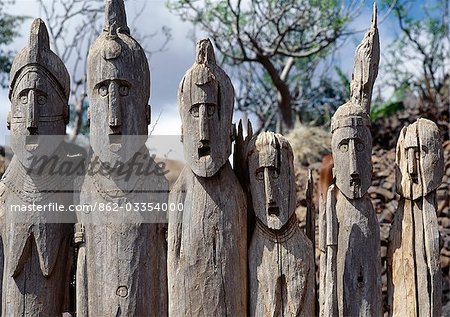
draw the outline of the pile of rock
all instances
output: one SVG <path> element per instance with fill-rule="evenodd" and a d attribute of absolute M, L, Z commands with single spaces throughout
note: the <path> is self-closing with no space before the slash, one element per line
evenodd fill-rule
<path fill-rule="evenodd" d="M 386 259 L 388 240 L 391 223 L 397 209 L 399 197 L 396 193 L 395 184 L 395 149 L 387 150 L 379 149 L 374 151 L 372 158 L 373 166 L 372 185 L 369 190 L 370 196 L 378 217 L 380 225 L 381 245 L 383 295 L 386 300 L 387 289 Z M 438 213 L 438 220 L 440 227 L 441 241 L 442 245 L 441 252 L 441 263 L 443 275 L 443 304 L 450 302 L 450 189 L 450 140 L 444 143 L 444 150 L 445 172 L 441 186 L 437 189 Z M 318 199 L 317 195 L 318 191 L 317 186 L 319 179 L 319 170 L 322 163 L 314 163 L 308 166 L 310 167 L 296 166 L 297 192 L 297 214 L 300 219 L 303 227 L 305 225 L 306 207 L 306 198 L 305 196 L 308 172 L 307 169 L 310 168 L 316 185 L 315 192 L 315 200 L 317 205 Z M 317 230 L 317 218 L 318 212 L 316 207 L 316 228 Z M 316 241 L 318 241 L 318 232 L 316 231 Z"/>

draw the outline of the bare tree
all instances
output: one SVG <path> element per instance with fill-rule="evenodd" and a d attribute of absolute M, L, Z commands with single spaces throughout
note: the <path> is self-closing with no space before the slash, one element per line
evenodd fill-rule
<path fill-rule="evenodd" d="M 397 90 L 405 90 L 416 95 L 419 99 L 419 105 L 421 113 L 436 121 L 445 120 L 445 118 L 440 118 L 440 112 L 449 105 L 448 82 L 450 82 L 450 74 L 449 70 L 450 62 L 449 0 L 428 1 L 420 4 L 411 0 L 386 0 L 385 2 L 391 5 L 401 32 L 399 38 L 394 41 L 384 55 L 385 73 L 390 75 L 386 80 L 386 84 Z M 420 7 L 423 16 L 415 17 L 415 13 Z"/>
<path fill-rule="evenodd" d="M 92 43 L 98 36 L 103 27 L 104 5 L 104 0 L 54 0 L 50 1 L 38 0 L 42 15 L 48 25 L 50 39 L 54 50 L 60 57 L 69 69 L 71 77 L 71 97 L 70 102 L 72 107 L 71 116 L 73 116 L 71 138 L 73 141 L 80 132 L 86 132 L 87 128 L 87 112 L 88 104 L 86 87 L 87 85 L 86 62 L 89 49 Z M 164 51 L 171 38 L 170 28 L 163 26 L 160 31 L 150 33 L 137 32 L 135 23 L 144 12 L 148 2 L 144 1 L 137 11 L 136 15 L 132 17 L 131 30 L 134 37 L 141 43 L 148 57 L 157 52 Z M 149 42 L 160 32 L 162 33 L 164 38 L 159 47 L 150 49 Z"/>
<path fill-rule="evenodd" d="M 234 1 L 190 0 L 169 2 L 169 8 L 183 19 L 198 25 L 211 37 L 221 54 L 225 65 L 239 66 L 238 101 L 238 109 L 255 114 L 263 122 L 275 120 L 282 123 L 285 129 L 291 129 L 295 122 L 294 112 L 301 119 L 300 114 L 295 108 L 296 103 L 302 94 L 302 88 L 297 81 L 306 78 L 315 67 L 317 59 L 325 56 L 338 39 L 346 35 L 345 31 L 349 21 L 359 13 L 361 6 L 361 1 L 301 1 L 297 0 L 285 1 L 262 1 L 254 0 L 244 1 L 238 0 Z M 282 128 L 279 123 L 277 131 Z"/>

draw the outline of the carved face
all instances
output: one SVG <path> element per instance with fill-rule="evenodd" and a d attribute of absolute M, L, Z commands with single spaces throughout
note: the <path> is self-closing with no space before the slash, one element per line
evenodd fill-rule
<path fill-rule="evenodd" d="M 409 199 L 416 199 L 429 193 L 437 188 L 440 184 L 443 173 L 443 154 L 440 135 L 437 127 L 432 121 L 424 119 L 420 119 L 411 125 L 402 129 L 397 146 L 397 189 L 400 194 Z"/>
<path fill-rule="evenodd" d="M 191 93 L 196 97 L 191 104 L 184 105 L 181 110 L 182 127 L 183 135 L 183 145 L 187 164 L 190 166 L 194 173 L 202 177 L 212 177 L 226 163 L 231 151 L 231 123 L 225 115 L 221 111 L 218 100 L 218 85 L 216 81 L 201 85 L 192 87 L 199 92 Z"/>
<path fill-rule="evenodd" d="M 336 184 L 340 191 L 349 199 L 354 199 L 361 198 L 367 191 L 371 184 L 372 165 L 371 160 L 372 140 L 370 132 L 368 128 L 364 126 L 352 126 L 339 128 L 335 130 L 332 136 L 332 152 L 334 163 L 334 175 L 336 179 Z"/>
<path fill-rule="evenodd" d="M 261 133 L 249 152 L 248 160 L 249 168 L 249 177 L 253 206 L 256 215 L 263 224 L 272 229 L 278 230 L 287 223 L 291 216 L 295 211 L 296 196 L 295 187 L 295 175 L 293 167 L 293 159 L 291 150 L 286 147 L 282 147 L 278 139 L 272 135 L 272 144 L 265 142 L 258 142 L 264 139 L 264 134 L 269 135 L 272 133 Z"/>
<path fill-rule="evenodd" d="M 37 158 L 43 155 L 51 156 L 62 141 L 65 134 L 65 119 L 67 115 L 67 104 L 61 94 L 57 89 L 52 86 L 52 81 L 45 75 L 36 70 L 25 73 L 21 79 L 16 83 L 11 98 L 11 105 L 12 107 L 10 115 L 11 143 L 12 150 L 25 167 L 30 167 L 33 158 Z"/>
<path fill-rule="evenodd" d="M 125 79 L 117 78 L 111 78 L 95 83 L 90 95 L 90 121 L 91 145 L 95 153 L 102 162 L 109 163 L 113 165 L 117 162 L 125 163 L 144 145 L 147 138 L 148 129 L 147 118 L 149 111 L 146 101 L 141 100 L 142 94 L 136 90 L 134 86 Z"/>

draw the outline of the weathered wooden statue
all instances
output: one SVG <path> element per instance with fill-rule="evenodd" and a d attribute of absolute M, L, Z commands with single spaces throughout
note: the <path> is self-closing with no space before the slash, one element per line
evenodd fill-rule
<path fill-rule="evenodd" d="M 8 124 L 11 131 L 11 146 L 14 156 L 0 184 L 0 207 L 1 223 L 0 232 L 4 246 L 4 264 L 2 316 L 61 316 L 67 307 L 70 266 L 70 238 L 73 225 L 64 222 L 70 221 L 50 211 L 48 203 L 67 205 L 72 202 L 73 177 L 60 175 L 58 171 L 68 154 L 62 141 L 68 120 L 68 104 L 70 81 L 68 73 L 63 63 L 56 54 L 50 50 L 48 33 L 43 21 L 37 18 L 32 24 L 28 46 L 17 55 L 11 68 L 9 97 L 11 101 L 11 111 L 8 117 Z M 51 165 L 47 160 L 54 154 Z"/>
<path fill-rule="evenodd" d="M 145 146 L 150 120 L 150 110 L 148 104 L 150 92 L 150 76 L 148 63 L 143 49 L 131 35 L 127 24 L 123 0 L 107 0 L 104 30 L 90 48 L 88 59 L 88 93 L 90 100 L 90 128 L 92 153 L 88 172 L 81 186 L 80 204 L 98 207 L 87 214 L 81 212 L 76 238 L 80 246 L 77 270 L 77 314 L 84 316 L 167 316 L 166 241 L 160 224 L 156 223 L 159 219 L 149 207 L 149 203 L 154 205 L 168 201 L 168 182 L 158 169 L 145 173 L 146 167 L 156 167 Z"/>
<path fill-rule="evenodd" d="M 252 237 L 248 254 L 249 263 L 250 311 L 250 316 L 315 316 L 315 267 L 313 255 L 313 245 L 300 228 L 298 219 L 295 213 L 296 205 L 296 190 L 292 148 L 283 136 L 269 132 L 265 132 L 253 137 L 249 144 L 247 157 L 248 161 L 249 184 L 256 220 L 256 227 Z"/>
<path fill-rule="evenodd" d="M 440 264 L 439 232 L 436 211 L 436 190 L 440 185 L 444 170 L 443 149 L 439 130 L 436 124 L 426 119 L 418 119 L 416 122 L 402 129 L 397 145 L 396 162 L 396 176 L 397 190 L 400 195 L 400 202 L 391 227 L 388 252 L 388 290 L 389 316 L 441 316 L 441 300 L 442 284 Z"/>
<path fill-rule="evenodd" d="M 351 86 L 351 100 L 339 108 L 333 116 L 331 125 L 332 137 L 332 151 L 334 163 L 334 184 L 330 186 L 327 197 L 325 217 L 321 216 L 320 230 L 326 234 L 320 234 L 321 240 L 319 244 L 322 250 L 321 270 L 325 273 L 321 276 L 321 316 L 381 316 L 380 235 L 378 221 L 367 191 L 371 184 L 371 158 L 372 140 L 369 128 L 370 124 L 369 114 L 372 89 L 377 73 L 379 57 L 379 42 L 376 24 L 376 7 L 374 7 L 372 26 L 357 50 L 355 58 L 355 66 Z"/>
<path fill-rule="evenodd" d="M 211 42 L 206 38 L 197 43 L 196 61 L 184 77 L 179 88 L 178 101 L 182 121 L 183 143 L 187 164 L 171 192 L 170 201 L 184 203 L 184 211 L 169 218 L 168 249 L 169 316 L 244 316 L 247 312 L 247 265 L 246 200 L 240 185 L 231 168 L 229 161 L 233 133 L 232 120 L 234 97 L 234 90 L 229 78 L 217 64 Z"/>

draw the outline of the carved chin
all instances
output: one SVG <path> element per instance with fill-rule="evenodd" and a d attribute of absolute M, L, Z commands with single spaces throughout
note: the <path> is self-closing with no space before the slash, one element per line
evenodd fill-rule
<path fill-rule="evenodd" d="M 191 164 L 191 168 L 194 173 L 198 176 L 203 177 L 211 177 L 215 175 L 223 164 L 221 165 L 215 164 L 209 155 L 208 156 L 200 158 Z"/>
<path fill-rule="evenodd" d="M 29 135 L 25 137 L 25 147 L 28 152 L 34 152 L 39 146 L 39 135 Z"/>
<path fill-rule="evenodd" d="M 421 197 L 426 195 L 426 192 L 424 195 L 422 186 L 419 182 L 419 184 L 412 182 L 408 180 L 403 184 L 402 188 L 403 192 L 403 196 L 407 199 L 411 200 L 415 200 Z"/>
<path fill-rule="evenodd" d="M 339 184 L 337 184 L 340 191 L 349 199 L 357 199 L 361 198 L 364 194 L 360 182 L 352 182 L 352 183 L 344 185 L 339 186 Z"/>

